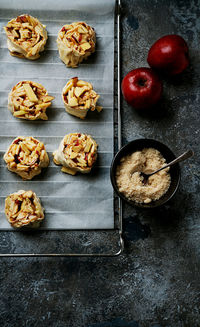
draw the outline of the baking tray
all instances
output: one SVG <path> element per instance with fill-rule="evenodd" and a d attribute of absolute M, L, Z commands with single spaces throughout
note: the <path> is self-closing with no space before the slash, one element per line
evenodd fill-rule
<path fill-rule="evenodd" d="M 1 231 L 0 250 L 0 257 L 43 257 L 86 256 L 117 256 L 122 253 L 124 247 L 122 235 L 122 203 L 120 199 L 114 196 L 113 198 L 114 204 L 114 229 L 88 230 L 73 229 L 69 230 L 47 230 L 49 231 L 42 230 L 21 232 L 15 231 Z M 114 47 L 115 49 L 114 90 L 117 90 L 117 94 L 114 93 L 114 145 L 115 151 L 121 147 L 121 123 L 120 100 L 120 11 L 121 5 L 120 0 L 117 0 L 115 8 L 115 34 Z"/>

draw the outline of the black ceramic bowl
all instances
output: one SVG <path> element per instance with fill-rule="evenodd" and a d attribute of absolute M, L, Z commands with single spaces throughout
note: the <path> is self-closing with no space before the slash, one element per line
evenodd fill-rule
<path fill-rule="evenodd" d="M 110 170 L 110 176 L 113 188 L 119 196 L 122 199 L 131 205 L 143 208 L 154 208 L 160 206 L 164 204 L 173 197 L 178 188 L 180 180 L 180 169 L 179 164 L 172 166 L 169 171 L 171 178 L 171 182 L 170 186 L 168 190 L 161 198 L 157 200 L 147 204 L 143 203 L 139 203 L 132 201 L 128 200 L 122 193 L 120 193 L 117 186 L 115 177 L 116 173 L 116 168 L 120 162 L 121 158 L 136 151 L 141 150 L 145 148 L 154 148 L 158 150 L 163 156 L 166 160 L 167 163 L 175 159 L 175 156 L 171 150 L 167 146 L 160 142 L 152 139 L 137 139 L 130 142 L 121 148 L 117 153 L 113 159 Z"/>

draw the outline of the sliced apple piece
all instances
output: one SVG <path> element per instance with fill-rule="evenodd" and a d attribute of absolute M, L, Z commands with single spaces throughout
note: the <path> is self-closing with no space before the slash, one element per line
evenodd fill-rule
<path fill-rule="evenodd" d="M 26 147 L 25 143 L 22 142 L 21 145 L 22 150 L 28 155 L 30 154 L 30 152 L 28 148 Z"/>
<path fill-rule="evenodd" d="M 85 104 L 85 108 L 88 109 L 90 108 L 91 104 L 91 103 L 90 99 L 87 99 Z"/>
<path fill-rule="evenodd" d="M 83 26 L 79 26 L 78 28 L 78 32 L 83 34 L 87 34 L 88 32 L 88 30 Z"/>
<path fill-rule="evenodd" d="M 72 98 L 74 95 L 74 87 L 72 86 L 68 93 L 69 98 Z"/>
<path fill-rule="evenodd" d="M 65 94 L 70 90 L 73 85 L 73 81 L 71 79 L 70 82 L 67 83 L 63 91 L 63 94 Z"/>
<path fill-rule="evenodd" d="M 38 102 L 38 98 L 37 97 L 33 90 L 29 84 L 23 84 L 24 89 L 28 97 L 31 102 Z"/>
<path fill-rule="evenodd" d="M 70 159 L 73 159 L 77 157 L 78 153 L 74 152 L 73 151 L 70 155 Z"/>
<path fill-rule="evenodd" d="M 24 197 L 32 198 L 31 197 L 33 196 L 33 192 L 30 190 L 31 191 L 27 191 L 24 193 Z"/>
<path fill-rule="evenodd" d="M 91 45 L 87 42 L 84 43 L 79 46 L 85 51 L 91 48 Z"/>
<path fill-rule="evenodd" d="M 75 90 L 75 96 L 78 97 L 79 97 L 89 88 L 85 86 L 83 87 L 76 87 Z"/>
<path fill-rule="evenodd" d="M 35 143 L 34 143 L 30 141 L 26 143 L 26 147 L 32 152 L 33 151 L 35 147 Z M 37 150 L 38 150 L 38 149 L 37 148 Z"/>
<path fill-rule="evenodd" d="M 84 149 L 84 153 L 85 151 L 86 153 L 89 152 L 92 145 L 92 142 L 89 140 L 88 140 L 86 145 Z"/>
<path fill-rule="evenodd" d="M 78 163 L 82 164 L 80 165 L 84 167 L 88 165 L 86 164 L 85 160 L 80 157 L 77 157 L 77 159 Z"/>
<path fill-rule="evenodd" d="M 45 96 L 45 98 L 43 100 L 45 103 L 53 100 L 55 98 L 51 96 Z"/>
<path fill-rule="evenodd" d="M 23 110 L 18 110 L 20 111 L 15 111 L 13 115 L 16 116 L 16 117 L 25 115 L 27 112 Z"/>
<path fill-rule="evenodd" d="M 82 87 L 80 86 L 85 86 L 86 84 L 86 82 L 82 80 L 78 80 L 76 84 L 77 86 Z"/>
<path fill-rule="evenodd" d="M 77 145 L 79 146 L 73 146 L 72 149 L 74 152 L 79 153 L 82 148 L 82 145 Z"/>
<path fill-rule="evenodd" d="M 78 102 L 76 97 L 71 97 L 73 98 L 69 98 L 69 105 L 72 107 L 78 106 Z"/>
<path fill-rule="evenodd" d="M 63 28 L 66 30 L 70 28 L 72 26 L 70 24 L 66 24 L 66 26 L 65 24 Z"/>
<path fill-rule="evenodd" d="M 86 86 L 90 88 L 92 91 L 92 87 L 93 88 L 91 83 L 81 80 L 78 80 L 77 84 L 76 85 L 80 87 L 85 86 Z"/>
<path fill-rule="evenodd" d="M 14 30 L 13 28 L 12 33 L 14 37 L 15 39 L 15 37 L 18 38 L 19 38 L 19 35 L 15 29 Z"/>

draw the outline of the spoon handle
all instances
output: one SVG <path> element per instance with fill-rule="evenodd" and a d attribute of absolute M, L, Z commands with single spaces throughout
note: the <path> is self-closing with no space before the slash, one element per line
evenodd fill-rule
<path fill-rule="evenodd" d="M 156 171 L 151 174 L 148 175 L 150 176 L 168 167 L 170 167 L 175 164 L 185 160 L 193 156 L 194 154 L 195 153 L 191 150 L 189 150 L 185 152 L 181 155 L 172 161 Z"/>
<path fill-rule="evenodd" d="M 191 150 L 189 150 L 185 152 L 181 155 L 172 161 L 168 164 L 167 163 L 166 167 L 169 167 L 177 163 L 185 160 L 193 156 L 194 154 L 195 153 Z"/>

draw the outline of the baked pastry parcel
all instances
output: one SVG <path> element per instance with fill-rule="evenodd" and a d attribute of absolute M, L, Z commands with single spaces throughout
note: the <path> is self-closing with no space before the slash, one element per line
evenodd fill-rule
<path fill-rule="evenodd" d="M 55 98 L 48 95 L 47 91 L 41 84 L 31 81 L 20 81 L 14 86 L 8 96 L 8 108 L 15 117 L 28 120 L 36 120 L 40 119 L 44 120 L 48 120 L 46 113 L 46 109 L 51 105 L 51 101 Z"/>
<path fill-rule="evenodd" d="M 40 52 L 42 52 L 46 43 L 47 39 L 47 32 L 45 26 L 41 24 L 39 20 L 27 14 L 23 14 L 15 18 L 8 22 L 4 29 L 6 33 L 7 39 L 7 45 L 11 55 L 16 56 L 20 58 L 26 58 L 32 60 L 38 59 L 40 56 Z"/>
<path fill-rule="evenodd" d="M 89 173 L 91 170 L 97 158 L 97 149 L 98 145 L 95 141 L 90 135 L 78 133 L 71 133 L 66 135 L 65 135 L 63 139 L 60 144 L 59 148 L 53 154 L 54 159 L 54 163 L 58 165 L 62 165 L 61 171 L 69 174 L 74 175 L 78 172 L 85 173 Z"/>
<path fill-rule="evenodd" d="M 57 40 L 57 44 L 61 60 L 65 63 L 67 67 L 76 67 L 85 59 L 95 51 L 96 35 L 94 29 L 88 25 L 84 22 L 76 22 L 64 25 L 60 30 L 58 34 Z"/>
<path fill-rule="evenodd" d="M 41 173 L 41 170 L 49 165 L 49 158 L 45 148 L 44 144 L 38 140 L 32 137 L 27 137 L 19 136 L 12 142 L 4 156 L 4 159 L 7 165 L 8 170 L 14 172 L 20 176 L 25 180 L 30 180 L 35 176 Z"/>
<path fill-rule="evenodd" d="M 96 106 L 97 100 L 98 100 L 100 96 L 93 90 L 93 87 L 91 83 L 81 80 L 78 79 L 78 77 L 73 77 L 75 78 L 70 79 L 67 83 L 63 89 L 62 94 L 62 98 L 67 112 L 70 114 L 80 118 L 83 119 L 86 117 L 88 110 L 94 111 L 96 108 L 99 113 L 102 109 L 103 108 L 99 106 Z"/>
<path fill-rule="evenodd" d="M 17 228 L 26 227 L 37 228 L 40 224 L 44 218 L 44 210 L 41 205 L 40 200 L 33 191 L 29 190 L 30 191 L 18 190 L 20 191 L 10 194 L 5 200 L 5 214 L 8 221 L 12 227 Z"/>

